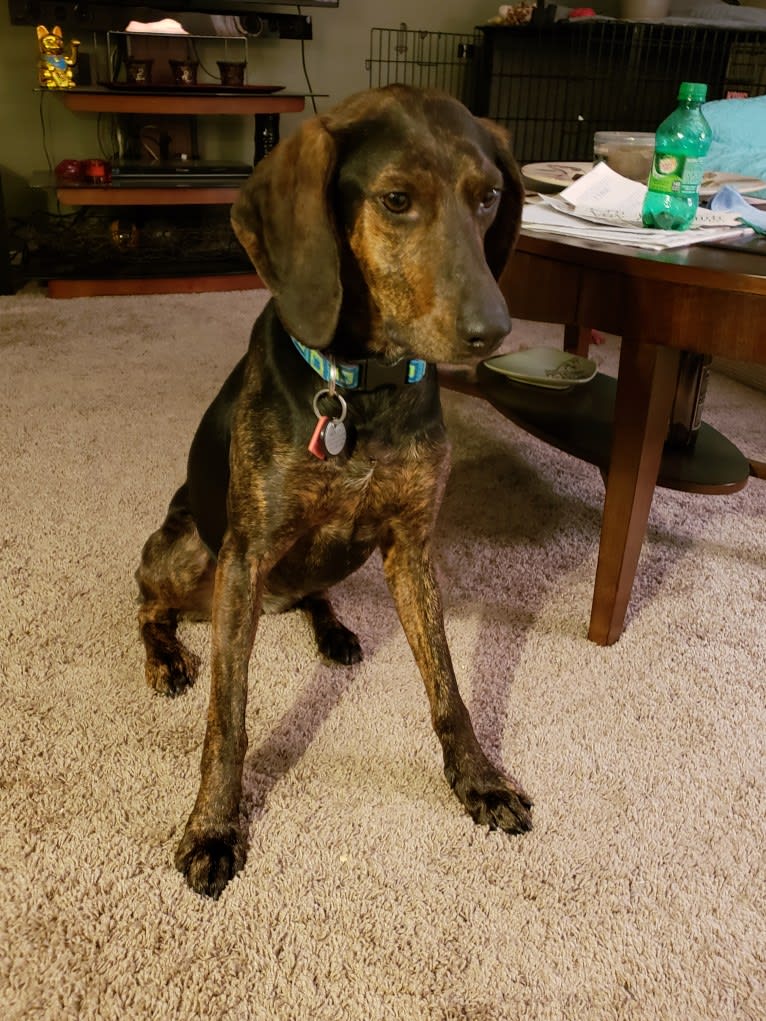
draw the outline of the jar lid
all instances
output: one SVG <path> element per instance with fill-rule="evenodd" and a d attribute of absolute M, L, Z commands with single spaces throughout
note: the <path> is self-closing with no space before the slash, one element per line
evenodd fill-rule
<path fill-rule="evenodd" d="M 679 88 L 678 99 L 683 101 L 702 102 L 706 100 L 708 84 L 704 83 L 682 82 Z"/>
<path fill-rule="evenodd" d="M 645 146 L 649 144 L 653 147 L 655 140 L 655 132 L 607 131 L 598 131 L 594 133 L 594 144 L 600 145 L 616 143 L 631 146 Z"/>

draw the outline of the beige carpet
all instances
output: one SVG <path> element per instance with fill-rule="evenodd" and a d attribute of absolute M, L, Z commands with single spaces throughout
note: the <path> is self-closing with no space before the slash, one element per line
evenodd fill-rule
<path fill-rule="evenodd" d="M 337 591 L 337 609 L 363 640 L 367 659 L 350 670 L 318 663 L 306 621 L 295 613 L 263 620 L 253 657 L 246 787 L 251 826 L 248 864 L 217 904 L 192 895 L 170 861 L 195 794 L 209 674 L 185 697 L 166 702 L 145 688 L 132 576 L 143 539 L 159 522 L 184 469 L 186 450 L 199 415 L 242 350 L 263 295 L 245 294 L 51 301 L 33 294 L 0 299 L 0 548 L 2 552 L 0 668 L 0 1015 L 2 1019 L 400 1021 L 731 1021 L 766 1017 L 764 827 L 765 809 L 766 487 L 756 482 L 729 499 L 657 493 L 625 635 L 610 649 L 586 641 L 603 489 L 597 471 L 533 440 L 484 406 L 452 393 L 443 398 L 455 448 L 455 467 L 440 522 L 438 546 L 450 641 L 463 692 L 486 747 L 520 777 L 536 800 L 534 831 L 516 839 L 477 830 L 447 789 L 422 687 L 375 561 Z M 754 456 L 766 460 L 766 395 L 715 376 L 706 415 Z M 516 344 L 539 343 L 546 331 L 521 323 L 513 336 Z M 206 656 L 208 628 L 187 624 L 188 643 Z M 614 370 L 615 348 L 593 349 Z"/>

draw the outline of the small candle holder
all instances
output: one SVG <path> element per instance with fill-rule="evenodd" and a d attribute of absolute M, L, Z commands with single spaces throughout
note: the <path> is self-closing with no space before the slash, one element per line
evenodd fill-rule
<path fill-rule="evenodd" d="M 149 84 L 152 80 L 152 73 L 153 59 L 128 58 L 126 61 L 126 78 L 129 83 L 139 85 Z"/>
<path fill-rule="evenodd" d="M 81 161 L 76 159 L 64 159 L 57 164 L 54 171 L 55 177 L 58 184 L 68 185 L 81 183 L 83 179 L 83 173 Z"/>
<path fill-rule="evenodd" d="M 238 62 L 234 61 L 218 60 L 217 63 L 219 69 L 221 84 L 228 87 L 238 87 L 244 85 L 246 62 Z"/>
<path fill-rule="evenodd" d="M 83 182 L 94 185 L 107 185 L 111 183 L 112 177 L 112 169 L 109 161 L 100 158 L 84 159 L 80 162 Z"/>
<path fill-rule="evenodd" d="M 178 60 L 170 59 L 169 62 L 173 75 L 175 85 L 183 87 L 193 86 L 197 84 L 197 73 L 199 64 L 197 61 L 185 60 Z"/>

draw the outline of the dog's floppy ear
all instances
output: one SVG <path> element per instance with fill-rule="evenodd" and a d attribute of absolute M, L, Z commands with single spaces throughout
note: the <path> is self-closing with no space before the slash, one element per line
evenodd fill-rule
<path fill-rule="evenodd" d="M 234 230 L 264 283 L 272 292 L 281 321 L 289 332 L 308 346 L 321 349 L 330 343 L 336 328 L 341 302 L 339 241 L 330 207 L 329 189 L 336 162 L 335 142 L 317 118 L 302 124 L 295 134 L 281 143 L 256 166 L 249 180 L 243 187 L 232 209 L 231 217 Z"/>
<path fill-rule="evenodd" d="M 504 180 L 504 190 L 496 218 L 485 236 L 485 255 L 494 278 L 499 279 L 520 232 L 522 207 L 524 200 L 524 188 L 519 168 L 511 149 L 511 139 L 509 133 L 495 122 L 481 118 L 480 123 L 489 133 L 495 148 L 495 162 L 502 172 Z"/>

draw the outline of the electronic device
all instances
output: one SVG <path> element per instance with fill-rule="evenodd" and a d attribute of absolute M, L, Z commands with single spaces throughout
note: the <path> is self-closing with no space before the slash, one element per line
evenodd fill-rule
<path fill-rule="evenodd" d="M 285 38 L 311 38 L 311 19 L 304 15 L 274 11 L 275 7 L 293 7 L 337 8 L 340 0 L 301 0 L 300 4 L 286 4 L 278 0 L 159 0 L 145 5 L 127 0 L 7 0 L 11 25 L 57 24 L 68 31 L 89 29 L 95 31 L 121 28 L 131 20 L 153 22 L 175 13 L 239 16 L 248 32 L 257 35 L 263 34 L 264 27 L 272 34 Z"/>
<path fill-rule="evenodd" d="M 112 180 L 118 177 L 123 180 L 130 179 L 134 180 L 149 177 L 156 178 L 160 177 L 203 180 L 208 177 L 216 177 L 247 178 L 252 171 L 252 166 L 244 163 L 231 163 L 194 159 L 182 160 L 152 161 L 114 161 L 111 168 Z"/>

